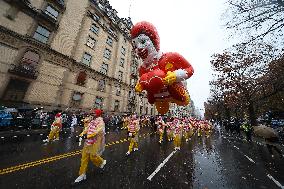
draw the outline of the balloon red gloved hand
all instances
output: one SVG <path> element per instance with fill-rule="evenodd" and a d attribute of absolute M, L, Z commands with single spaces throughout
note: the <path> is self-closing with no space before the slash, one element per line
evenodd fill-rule
<path fill-rule="evenodd" d="M 147 91 L 153 94 L 160 92 L 163 87 L 165 86 L 163 80 L 163 79 L 165 76 L 165 72 L 163 70 L 157 69 L 155 70 L 151 71 L 153 72 L 148 73 L 148 79 L 149 77 L 148 83 L 148 87 Z"/>

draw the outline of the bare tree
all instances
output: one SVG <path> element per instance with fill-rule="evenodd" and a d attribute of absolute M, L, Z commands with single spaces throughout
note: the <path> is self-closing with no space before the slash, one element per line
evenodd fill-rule
<path fill-rule="evenodd" d="M 269 38 L 269 40 L 274 40 L 274 41 L 283 43 L 284 21 L 284 0 L 228 0 L 228 7 L 224 15 L 227 29 L 232 29 L 233 35 L 237 34 L 242 34 L 247 40 L 249 42 L 259 39 Z"/>
<path fill-rule="evenodd" d="M 211 83 L 212 98 L 214 99 L 213 103 L 219 100 L 215 100 L 221 97 L 223 103 L 228 110 L 226 111 L 233 112 L 244 111 L 248 113 L 252 124 L 256 124 L 256 106 L 258 101 L 264 96 L 275 91 L 263 89 L 272 82 L 268 79 L 272 77 L 270 62 L 277 58 L 278 52 L 270 45 L 262 43 L 249 44 L 251 45 L 242 44 L 238 44 L 226 50 L 220 54 L 213 54 L 211 62 L 212 67 L 215 72 L 214 79 Z M 277 86 L 279 89 L 279 82 L 277 79 Z M 265 86 L 264 82 L 268 82 Z M 266 91 L 266 93 L 261 92 Z"/>

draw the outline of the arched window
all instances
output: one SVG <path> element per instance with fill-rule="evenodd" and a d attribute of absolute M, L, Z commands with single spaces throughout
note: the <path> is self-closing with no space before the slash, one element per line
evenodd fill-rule
<path fill-rule="evenodd" d="M 40 56 L 36 53 L 32 51 L 26 51 L 23 57 L 21 62 L 24 64 L 34 67 L 39 63 Z"/>
<path fill-rule="evenodd" d="M 77 80 L 76 84 L 79 85 L 85 85 L 86 80 L 87 76 L 87 75 L 84 71 L 80 71 L 82 72 L 79 72 L 77 79 Z"/>

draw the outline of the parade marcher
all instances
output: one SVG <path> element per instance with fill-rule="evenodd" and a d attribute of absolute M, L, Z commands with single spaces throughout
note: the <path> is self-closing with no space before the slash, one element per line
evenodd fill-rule
<path fill-rule="evenodd" d="M 72 116 L 72 120 L 70 128 L 71 128 L 71 132 L 73 133 L 74 131 L 74 127 L 78 124 L 77 119 L 77 117 L 74 113 Z"/>
<path fill-rule="evenodd" d="M 157 127 L 159 134 L 159 143 L 161 144 L 163 141 L 163 137 L 166 124 L 165 123 L 162 117 L 163 116 L 159 116 L 156 122 L 156 123 L 158 127 Z"/>
<path fill-rule="evenodd" d="M 92 116 L 89 124 L 80 135 L 80 137 L 84 138 L 85 139 L 84 146 L 82 150 L 81 167 L 80 165 L 79 176 L 75 181 L 75 184 L 80 182 L 84 180 L 86 180 L 86 173 L 89 160 L 91 160 L 94 165 L 98 167 L 102 168 L 105 166 L 106 162 L 101 156 L 105 148 L 105 124 L 102 117 L 102 110 L 98 109 L 91 111 Z"/>
<path fill-rule="evenodd" d="M 43 140 L 43 142 L 49 142 L 55 140 L 59 140 L 59 133 L 61 130 L 62 126 L 62 122 L 61 113 L 57 113 L 55 116 L 55 120 L 53 122 L 51 126 L 51 129 L 47 139 Z"/>
<path fill-rule="evenodd" d="M 128 134 L 130 138 L 129 148 L 126 154 L 127 155 L 131 155 L 129 154 L 133 151 L 137 151 L 138 149 L 138 133 L 140 129 L 139 124 L 139 120 L 136 115 L 132 115 L 131 119 L 129 123 L 128 130 Z"/>
<path fill-rule="evenodd" d="M 202 121 L 198 121 L 197 124 L 197 133 L 198 137 L 202 137 L 203 128 L 203 124 Z"/>
<path fill-rule="evenodd" d="M 144 115 L 142 122 L 143 127 L 147 127 L 148 125 L 148 118 L 145 116 Z"/>
<path fill-rule="evenodd" d="M 174 127 L 175 127 L 173 123 L 172 122 L 173 119 L 169 119 L 171 120 L 167 121 L 166 131 L 167 133 L 167 137 L 168 141 L 172 141 L 174 138 Z"/>
<path fill-rule="evenodd" d="M 174 137 L 174 146 L 175 148 L 173 149 L 177 150 L 180 150 L 181 143 L 182 133 L 183 127 L 183 123 L 177 118 L 176 117 L 173 121 L 174 126 L 175 124 Z"/>
<path fill-rule="evenodd" d="M 185 122 L 184 129 L 186 142 L 189 142 L 187 141 L 191 140 L 191 138 L 194 132 L 193 133 L 193 128 L 192 124 L 191 124 L 189 119 L 186 119 Z"/>

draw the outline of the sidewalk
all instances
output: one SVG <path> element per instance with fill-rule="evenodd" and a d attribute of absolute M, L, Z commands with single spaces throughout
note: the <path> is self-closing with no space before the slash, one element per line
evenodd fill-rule
<path fill-rule="evenodd" d="M 228 133 L 225 131 L 224 132 L 223 130 L 222 135 L 228 138 L 230 138 L 230 137 L 241 141 L 245 143 L 247 142 L 245 134 L 242 131 L 241 133 L 241 137 L 237 136 L 236 134 L 232 134 Z M 259 145 L 263 146 L 267 145 L 266 144 L 263 138 L 254 136 L 252 136 L 252 142 L 253 142 Z M 280 141 L 277 143 L 277 147 L 279 147 L 284 154 L 284 141 Z"/>

